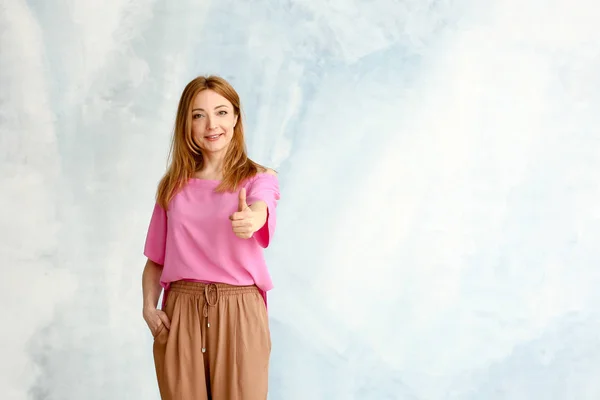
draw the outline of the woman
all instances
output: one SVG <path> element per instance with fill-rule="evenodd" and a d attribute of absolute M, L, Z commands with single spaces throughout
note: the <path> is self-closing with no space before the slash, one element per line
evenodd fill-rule
<path fill-rule="evenodd" d="M 277 174 L 272 170 L 263 167 L 249 159 L 246 153 L 239 96 L 229 83 L 219 76 L 197 77 L 187 85 L 180 99 L 171 148 L 169 169 L 158 185 L 157 198 L 147 235 L 144 252 L 148 259 L 143 272 L 143 316 L 154 337 L 153 350 L 158 383 L 162 399 L 199 400 L 263 400 L 267 398 L 268 372 L 271 343 L 266 307 L 266 292 L 273 287 L 263 255 L 263 249 L 269 245 L 275 229 L 277 201 L 280 197 Z M 164 292 L 161 310 L 156 307 L 162 288 Z"/>

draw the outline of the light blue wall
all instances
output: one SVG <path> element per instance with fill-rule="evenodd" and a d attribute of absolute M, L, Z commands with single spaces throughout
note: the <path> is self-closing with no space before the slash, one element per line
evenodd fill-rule
<path fill-rule="evenodd" d="M 231 81 L 243 99 L 250 157 L 279 170 L 282 193 L 277 234 L 267 256 L 276 287 L 268 300 L 273 341 L 270 399 L 565 400 L 600 399 L 600 45 L 600 5 L 592 0 L 520 1 L 418 0 L 190 1 L 111 0 L 59 1 L 0 0 L 0 235 L 2 315 L 0 377 L 3 399 L 89 400 L 158 398 L 151 353 L 151 337 L 141 317 L 142 251 L 156 184 L 164 169 L 175 110 L 183 86 L 198 74 L 218 73 Z"/>

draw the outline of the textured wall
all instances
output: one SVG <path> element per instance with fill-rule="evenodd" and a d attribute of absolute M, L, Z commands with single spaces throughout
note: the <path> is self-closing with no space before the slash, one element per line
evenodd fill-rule
<path fill-rule="evenodd" d="M 151 337 L 141 317 L 142 249 L 156 185 L 164 167 L 177 100 L 184 84 L 198 74 L 217 73 L 229 79 L 240 92 L 245 108 L 250 156 L 279 170 L 282 193 L 277 236 L 267 254 L 276 287 L 269 300 L 273 343 L 270 399 L 569 400 L 600 399 L 600 182 L 600 6 L 593 0 L 405 0 L 175 1 L 127 0 L 46 1 L 0 0 L 0 231 L 2 315 L 0 377 L 1 399 L 93 400 L 158 398 L 151 355 Z"/>

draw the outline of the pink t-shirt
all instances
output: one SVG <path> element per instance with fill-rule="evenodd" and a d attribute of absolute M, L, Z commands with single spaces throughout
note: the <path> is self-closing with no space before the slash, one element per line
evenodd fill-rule
<path fill-rule="evenodd" d="M 222 283 L 234 285 L 255 285 L 259 288 L 266 300 L 266 294 L 273 286 L 263 254 L 263 249 L 268 247 L 276 226 L 276 208 L 280 195 L 277 175 L 266 173 L 260 173 L 241 184 L 246 190 L 248 206 L 261 199 L 267 203 L 267 222 L 249 239 L 242 239 L 235 236 L 229 217 L 238 210 L 239 190 L 235 192 L 216 193 L 214 190 L 221 181 L 192 178 L 185 187 L 173 197 L 166 212 L 159 204 L 155 204 L 146 239 L 144 250 L 144 255 L 154 262 L 163 266 L 160 282 L 163 288 L 167 289 L 172 281 L 183 280 Z"/>

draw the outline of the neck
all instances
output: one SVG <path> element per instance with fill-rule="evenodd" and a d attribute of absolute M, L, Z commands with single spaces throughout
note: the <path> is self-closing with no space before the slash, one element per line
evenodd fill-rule
<path fill-rule="evenodd" d="M 214 153 L 203 154 L 203 160 L 201 169 L 198 171 L 205 175 L 216 176 L 221 177 L 223 170 L 225 154 L 224 151 L 216 154 Z"/>

